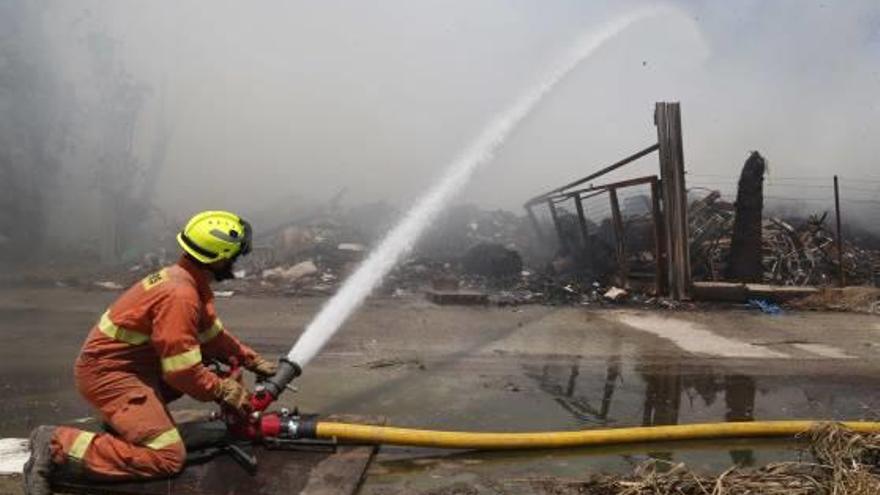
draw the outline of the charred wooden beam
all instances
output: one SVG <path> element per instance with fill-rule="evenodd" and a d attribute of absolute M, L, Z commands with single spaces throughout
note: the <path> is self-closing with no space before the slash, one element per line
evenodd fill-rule
<path fill-rule="evenodd" d="M 763 279 L 764 269 L 762 262 L 763 183 L 766 166 L 765 159 L 755 150 L 747 159 L 742 170 L 738 185 L 734 223 L 729 260 L 725 275 L 730 280 L 746 282 L 759 282 Z"/>

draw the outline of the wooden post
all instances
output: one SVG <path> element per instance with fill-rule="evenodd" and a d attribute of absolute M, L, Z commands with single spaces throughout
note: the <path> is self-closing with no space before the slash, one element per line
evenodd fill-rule
<path fill-rule="evenodd" d="M 612 216 L 612 225 L 615 233 L 616 247 L 616 255 L 621 279 L 620 283 L 625 287 L 627 286 L 628 274 L 628 265 L 626 257 L 624 231 L 622 216 L 620 210 L 618 197 L 616 188 L 609 188 L 609 193 Z"/>
<path fill-rule="evenodd" d="M 655 122 L 658 132 L 659 156 L 660 161 L 662 194 L 666 242 L 668 257 L 668 272 L 669 294 L 674 300 L 688 299 L 691 287 L 691 270 L 690 266 L 687 203 L 680 112 L 679 103 L 657 103 L 655 111 Z"/>
<path fill-rule="evenodd" d="M 560 224 L 557 211 L 554 203 L 552 199 L 548 199 L 547 204 L 550 211 L 554 226 L 557 233 L 560 248 L 564 254 L 568 252 L 568 247 L 566 243 L 563 231 Z"/>
<path fill-rule="evenodd" d="M 652 218 L 654 241 L 654 251 L 656 267 L 655 291 L 657 295 L 667 294 L 667 264 L 666 243 L 663 231 L 663 218 L 660 203 L 660 186 L 659 182 L 656 178 L 650 182 L 651 191 L 652 211 Z"/>
<path fill-rule="evenodd" d="M 838 254 L 839 282 L 840 286 L 844 287 L 846 283 L 845 278 L 845 274 L 843 262 L 843 245 L 841 219 L 839 192 L 839 183 L 838 176 L 834 175 L 833 181 L 834 187 L 836 221 L 836 242 Z"/>

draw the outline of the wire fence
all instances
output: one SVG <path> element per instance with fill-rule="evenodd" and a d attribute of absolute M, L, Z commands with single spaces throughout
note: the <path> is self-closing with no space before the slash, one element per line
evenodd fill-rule
<path fill-rule="evenodd" d="M 802 177 L 786 176 L 781 177 L 767 176 L 764 183 L 764 199 L 768 210 L 780 209 L 792 214 L 797 210 L 805 214 L 833 210 L 835 202 L 834 194 L 833 177 L 806 176 Z M 860 219 L 876 211 L 880 216 L 880 178 L 839 176 L 840 203 L 845 216 L 848 207 L 857 207 Z M 699 195 L 700 190 L 706 193 L 717 190 L 721 195 L 721 199 L 733 203 L 736 199 L 738 181 L 736 177 L 718 174 L 687 173 L 687 184 L 689 192 Z M 598 224 L 611 217 L 612 211 L 608 194 L 600 194 L 583 200 L 584 213 L 587 219 Z M 650 190 L 645 187 L 627 187 L 618 190 L 619 201 L 624 218 L 628 216 L 625 206 L 633 201 L 644 199 L 650 201 Z M 560 211 L 574 213 L 572 201 L 563 201 L 558 206 Z"/>
<path fill-rule="evenodd" d="M 765 224 L 763 257 L 768 281 L 782 285 L 819 285 L 833 283 L 842 265 L 848 281 L 877 284 L 880 273 L 880 236 L 876 235 L 877 223 L 870 220 L 880 214 L 880 177 L 837 177 L 842 220 L 842 249 L 836 250 L 834 175 L 823 177 L 765 176 L 763 187 Z M 617 265 L 628 280 L 647 279 L 655 271 L 659 253 L 654 252 L 657 231 L 652 214 L 651 186 L 644 184 L 616 188 L 621 224 L 615 224 L 610 192 L 605 191 L 584 195 L 581 202 L 587 226 L 580 226 L 573 198 L 560 198 L 554 202 L 557 218 L 555 227 L 547 209 L 544 225 L 560 237 L 560 245 L 585 243 L 592 269 L 612 273 Z M 732 229 L 739 175 L 688 173 L 686 177 L 690 203 L 698 212 L 689 214 L 691 225 L 691 260 L 696 280 L 723 280 Z M 845 252 L 842 264 L 838 262 L 837 251 Z M 712 205 L 700 214 L 701 204 Z M 620 239 L 614 231 L 622 227 Z M 710 203 L 701 202 L 705 197 Z"/>
<path fill-rule="evenodd" d="M 836 234 L 835 176 L 823 177 L 765 177 L 763 184 L 764 213 L 763 242 L 763 263 L 772 282 L 787 285 L 821 285 L 839 277 L 848 281 L 877 284 L 880 277 L 880 238 L 875 219 L 880 213 L 880 178 L 866 177 L 838 176 L 837 181 L 840 207 L 841 235 Z M 725 205 L 711 206 L 693 218 L 691 228 L 697 232 L 697 242 L 692 243 L 692 262 L 696 263 L 695 276 L 716 280 L 725 263 L 734 214 L 732 203 L 737 203 L 738 177 L 727 177 L 716 174 L 688 173 L 687 186 L 693 204 L 710 205 L 716 191 Z M 701 235 L 713 242 L 703 242 Z M 723 217 L 723 221 L 711 223 Z"/>
<path fill-rule="evenodd" d="M 815 208 L 821 204 L 830 209 L 834 208 L 834 195 L 833 176 L 823 177 L 777 177 L 767 176 L 764 183 L 764 197 L 771 206 L 775 203 L 786 204 L 802 203 L 807 208 Z M 842 205 L 858 206 L 861 210 L 868 209 L 872 211 L 875 207 L 880 214 L 880 179 L 870 177 L 852 177 L 838 176 L 840 201 Z M 736 178 L 714 174 L 687 173 L 687 183 L 690 190 L 718 190 L 725 201 L 735 201 L 738 182 Z"/>

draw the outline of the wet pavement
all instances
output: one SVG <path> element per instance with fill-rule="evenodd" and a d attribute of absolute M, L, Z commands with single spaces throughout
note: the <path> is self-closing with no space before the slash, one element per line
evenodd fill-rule
<path fill-rule="evenodd" d="M 655 312 L 567 307 L 486 308 L 435 306 L 419 298 L 373 300 L 355 315 L 297 381 L 301 393 L 285 395 L 281 402 L 311 412 L 385 416 L 391 425 L 469 431 L 532 431 L 760 419 L 878 419 L 880 408 L 877 349 L 880 344 L 880 317 L 838 313 L 787 313 L 777 317 L 740 309 L 684 312 Z M 650 457 L 687 462 L 692 468 L 709 472 L 725 469 L 733 462 L 747 466 L 800 457 L 795 442 L 753 440 L 620 446 L 562 451 L 478 453 L 384 447 L 370 470 L 361 493 L 406 493 L 467 485 L 481 492 L 529 493 L 528 479 L 552 476 L 581 479 L 596 471 L 623 471 Z M 0 352 L 0 386 L 5 398 L 0 408 L 0 437 L 23 436 L 35 424 L 64 422 L 90 414 L 71 387 L 70 368 L 85 332 L 116 294 L 55 289 L 0 290 L 0 330 L 5 340 Z M 232 331 L 261 351 L 273 355 L 284 354 L 323 300 L 235 297 L 218 301 L 220 313 Z M 174 407 L 193 407 L 193 401 L 183 401 Z"/>

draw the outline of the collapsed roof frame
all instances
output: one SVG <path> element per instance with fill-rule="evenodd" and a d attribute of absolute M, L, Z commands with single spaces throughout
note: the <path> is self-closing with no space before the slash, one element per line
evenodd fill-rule
<path fill-rule="evenodd" d="M 582 203 L 584 194 L 608 192 L 611 200 L 612 215 L 617 241 L 617 253 L 621 274 L 626 277 L 625 253 L 623 249 L 622 226 L 616 192 L 618 188 L 641 183 L 650 183 L 652 187 L 652 201 L 655 224 L 655 239 L 658 269 L 657 282 L 658 294 L 665 294 L 677 300 L 688 299 L 691 287 L 690 257 L 688 239 L 687 207 L 680 110 L 680 103 L 658 102 L 655 106 L 654 123 L 657 128 L 658 142 L 593 173 L 534 197 L 525 203 L 524 207 L 539 237 L 544 237 L 534 212 L 533 207 L 546 203 L 561 241 L 562 237 L 555 204 L 573 198 L 577 210 L 585 246 L 589 243 Z M 605 185 L 572 190 L 574 188 L 615 171 L 655 151 L 659 153 L 660 177 L 648 176 Z"/>

